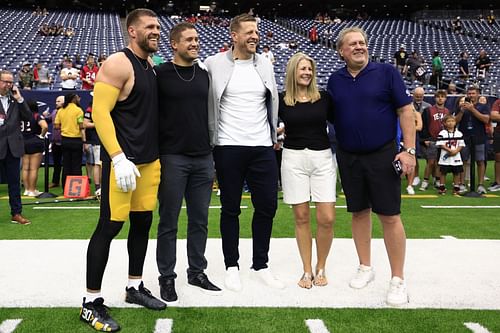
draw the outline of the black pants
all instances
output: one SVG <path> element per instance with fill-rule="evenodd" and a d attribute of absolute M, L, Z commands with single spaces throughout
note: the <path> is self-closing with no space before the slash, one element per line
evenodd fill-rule
<path fill-rule="evenodd" d="M 214 150 L 214 158 L 221 194 L 220 198 L 222 206 L 221 210 L 220 225 L 224 258 L 226 267 L 238 266 L 239 254 L 239 223 L 240 207 L 243 183 L 246 179 L 251 193 L 251 198 L 254 208 L 254 212 L 252 220 L 252 229 L 253 247 L 252 268 L 256 270 L 267 268 L 269 246 L 271 236 L 273 219 L 277 208 L 277 165 L 275 152 L 272 147 L 224 146 L 217 146 Z"/>
<path fill-rule="evenodd" d="M 53 143 L 52 146 L 53 169 L 52 183 L 57 185 L 61 183 L 60 181 L 61 179 L 62 156 L 62 146 Z"/>
<path fill-rule="evenodd" d="M 63 182 L 62 184 L 64 189 L 66 178 L 68 176 L 82 176 L 81 164 L 82 166 L 83 148 L 83 144 L 81 138 L 74 138 L 62 137 L 62 145 L 63 167 Z"/>

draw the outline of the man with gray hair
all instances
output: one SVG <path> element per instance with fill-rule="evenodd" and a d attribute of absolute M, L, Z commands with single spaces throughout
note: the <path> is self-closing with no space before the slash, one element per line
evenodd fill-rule
<path fill-rule="evenodd" d="M 351 288 L 360 289 L 366 287 L 374 278 L 374 271 L 371 265 L 371 232 L 372 228 L 371 213 L 376 213 L 382 223 L 385 244 L 391 267 L 391 278 L 386 300 L 389 305 L 395 306 L 404 305 L 409 301 L 404 278 L 404 269 L 406 237 L 400 214 L 401 194 L 401 177 L 412 172 L 415 165 L 415 123 L 410 95 L 397 69 L 389 64 L 369 62 L 368 42 L 366 33 L 360 27 L 352 27 L 342 30 L 337 39 L 337 51 L 347 65 L 331 75 L 328 84 L 328 91 L 332 97 L 334 112 L 334 125 L 338 142 L 337 156 L 343 188 L 346 196 L 348 211 L 352 213 L 352 232 L 360 264 L 354 277 L 350 282 Z M 401 152 L 396 141 L 398 119 L 402 131 L 404 147 Z"/>

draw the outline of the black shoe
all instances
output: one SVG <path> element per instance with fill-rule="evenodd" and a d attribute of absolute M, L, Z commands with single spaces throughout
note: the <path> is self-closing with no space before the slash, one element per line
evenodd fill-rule
<path fill-rule="evenodd" d="M 211 283 L 205 273 L 201 272 L 199 273 L 198 273 L 188 277 L 188 285 L 199 288 L 205 293 L 212 295 L 218 295 L 222 294 L 222 290 L 218 287 Z"/>
<path fill-rule="evenodd" d="M 160 292 L 161 298 L 169 304 L 169 305 L 178 303 L 178 296 L 175 289 L 175 279 L 171 278 L 169 279 L 161 279 L 159 280 L 160 288 Z"/>
<path fill-rule="evenodd" d="M 143 281 L 141 283 L 138 290 L 132 287 L 126 289 L 126 295 L 125 302 L 130 303 L 141 305 L 149 309 L 156 310 L 162 310 L 166 308 L 166 304 L 154 297 L 148 289 L 144 287 Z"/>
<path fill-rule="evenodd" d="M 109 316 L 108 311 L 109 308 L 102 303 L 104 302 L 103 298 L 96 298 L 93 302 L 89 302 L 85 303 L 85 299 L 84 297 L 82 307 L 80 311 L 80 320 L 86 322 L 97 331 L 110 332 L 115 332 L 120 330 L 120 326 Z"/>

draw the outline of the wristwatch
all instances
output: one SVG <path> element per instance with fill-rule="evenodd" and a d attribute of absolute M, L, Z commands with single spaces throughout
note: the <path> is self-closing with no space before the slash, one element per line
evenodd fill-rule
<path fill-rule="evenodd" d="M 404 151 L 408 153 L 413 156 L 417 155 L 416 154 L 416 149 L 411 147 L 412 148 L 403 148 L 403 152 Z"/>

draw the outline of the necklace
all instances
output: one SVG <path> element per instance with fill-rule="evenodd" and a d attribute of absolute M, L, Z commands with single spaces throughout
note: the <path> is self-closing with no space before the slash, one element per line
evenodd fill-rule
<path fill-rule="evenodd" d="M 144 70 L 148 70 L 149 68 L 149 63 L 147 59 L 145 60 L 146 64 L 145 68 L 143 62 L 141 62 L 141 61 L 132 50 L 130 50 L 131 52 L 139 63 Z"/>
<path fill-rule="evenodd" d="M 193 73 L 190 79 L 185 79 L 181 76 L 176 67 L 175 63 L 172 62 L 172 64 L 177 75 L 182 81 L 186 82 L 190 82 L 194 79 L 196 71 L 196 65 L 193 65 Z"/>

